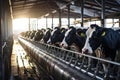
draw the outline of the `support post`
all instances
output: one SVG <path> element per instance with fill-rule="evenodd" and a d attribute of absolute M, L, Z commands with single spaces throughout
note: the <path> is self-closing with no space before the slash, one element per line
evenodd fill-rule
<path fill-rule="evenodd" d="M 52 18 L 52 23 L 51 27 L 53 30 L 53 12 L 51 16 Z"/>
<path fill-rule="evenodd" d="M 48 24 L 47 17 L 46 15 L 46 28 L 48 28 Z"/>
<path fill-rule="evenodd" d="M 100 0 L 102 1 L 102 5 L 101 16 L 101 26 L 104 27 L 105 27 L 105 1 L 107 0 Z"/>
<path fill-rule="evenodd" d="M 120 16 L 119 18 L 119 28 L 120 26 Z"/>
<path fill-rule="evenodd" d="M 61 27 L 61 9 L 59 9 L 59 27 Z"/>
<path fill-rule="evenodd" d="M 84 18 L 83 20 L 84 16 L 84 0 L 82 0 L 81 5 L 81 27 L 85 26 L 84 25 Z"/>
<path fill-rule="evenodd" d="M 1 29 L 2 27 L 2 23 L 1 23 L 3 15 L 2 17 L 3 10 L 2 12 L 2 10 L 3 6 L 2 8 L 3 1 L 2 3 L 3 0 L 0 0 L 0 38 L 1 36 L 0 41 L 0 56 L 3 56 L 2 55 L 2 29 Z M 2 63 L 2 58 L 0 62 L 1 67 L 0 65 L 0 72 L 1 73 L 0 75 L 0 80 L 3 80 L 3 76 L 1 76 L 3 75 L 2 71 L 3 71 L 2 68 L 3 64 Z M 2 57 L 0 57 L 1 59 Z"/>
<path fill-rule="evenodd" d="M 28 20 L 28 31 L 32 30 L 29 28 L 31 27 L 30 24 L 30 17 Z"/>
<path fill-rule="evenodd" d="M 70 4 L 67 5 L 68 11 L 68 27 L 70 27 Z"/>
<path fill-rule="evenodd" d="M 112 26 L 113 28 L 115 23 L 114 22 L 114 18 L 112 18 L 112 22 L 113 26 Z"/>
<path fill-rule="evenodd" d="M 37 21 L 36 24 L 37 22 L 36 30 L 38 30 L 38 19 L 37 17 Z"/>

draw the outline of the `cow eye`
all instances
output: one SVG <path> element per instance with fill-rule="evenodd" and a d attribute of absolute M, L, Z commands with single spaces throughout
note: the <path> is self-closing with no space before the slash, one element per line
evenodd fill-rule
<path fill-rule="evenodd" d="M 96 36 L 93 36 L 94 39 L 96 39 Z"/>

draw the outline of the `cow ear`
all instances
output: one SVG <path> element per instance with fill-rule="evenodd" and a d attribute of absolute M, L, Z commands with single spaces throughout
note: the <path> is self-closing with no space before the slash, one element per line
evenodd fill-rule
<path fill-rule="evenodd" d="M 85 37 L 85 33 L 81 32 L 76 34 L 79 35 L 81 37 Z"/>
<path fill-rule="evenodd" d="M 65 30 L 66 29 L 61 29 L 62 34 Z"/>
<path fill-rule="evenodd" d="M 106 35 L 106 32 L 104 30 L 101 35 L 102 37 Z"/>
<path fill-rule="evenodd" d="M 80 34 L 81 37 L 85 37 L 85 35 L 82 31 Z"/>

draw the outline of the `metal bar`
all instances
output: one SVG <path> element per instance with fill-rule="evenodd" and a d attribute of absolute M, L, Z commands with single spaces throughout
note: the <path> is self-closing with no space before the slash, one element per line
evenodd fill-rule
<path fill-rule="evenodd" d="M 46 18 L 46 28 L 48 28 L 48 24 L 47 15 Z"/>
<path fill-rule="evenodd" d="M 57 26 L 61 27 L 61 9 L 59 9 L 59 25 Z"/>
<path fill-rule="evenodd" d="M 68 11 L 68 27 L 70 27 L 70 4 L 67 5 Z"/>
<path fill-rule="evenodd" d="M 38 17 L 37 19 L 37 23 L 36 30 L 38 29 Z"/>
<path fill-rule="evenodd" d="M 69 52 L 80 55 L 81 56 L 83 56 L 88 57 L 93 59 L 98 60 L 112 64 L 119 66 L 120 66 L 120 63 L 108 60 L 96 57 L 90 55 L 84 54 L 77 52 L 69 50 L 62 48 L 61 48 L 51 45 L 40 42 L 39 41 L 39 46 L 41 43 L 41 47 L 42 45 L 47 46 L 48 45 L 54 48 L 55 47 L 57 49 L 59 49 L 63 51 Z M 28 41 L 33 42 L 33 41 L 28 40 Z M 38 43 L 37 42 L 37 44 L 38 44 Z"/>
<path fill-rule="evenodd" d="M 120 63 L 107 60 L 103 59 L 88 55 L 73 51 L 68 50 L 61 48 L 57 47 L 47 44 L 39 42 L 40 43 L 32 41 L 28 40 L 29 41 L 21 40 L 23 43 L 28 45 L 29 47 L 31 43 L 35 45 L 32 47 L 39 45 L 40 45 L 39 48 L 39 50 L 45 52 L 43 53 L 49 55 L 53 58 L 59 60 L 70 67 L 71 67 L 75 70 L 79 71 L 79 70 L 84 73 L 98 80 L 103 80 L 105 75 L 106 75 L 104 71 L 103 73 L 103 70 L 100 69 L 101 63 L 103 62 L 109 64 L 107 65 L 111 65 L 111 64 L 116 66 L 118 68 L 120 67 Z M 94 60 L 92 61 L 96 60 L 98 61 L 95 67 L 96 69 L 91 69 L 93 68 L 95 68 L 91 66 L 92 64 L 89 65 L 89 64 L 88 60 L 92 59 L 90 60 Z M 109 71 L 107 75 L 111 75 L 109 73 Z M 109 68 L 108 66 L 108 70 L 110 70 Z M 116 73 L 119 73 L 119 69 L 118 72 Z M 80 56 L 81 54 L 81 58 Z M 87 58 L 91 58 L 89 59 Z"/>
<path fill-rule="evenodd" d="M 4 69 L 3 62 L 3 56 L 2 58 L 3 54 L 2 51 L 3 53 L 2 48 L 2 44 L 3 46 L 2 41 L 2 37 L 3 39 L 2 35 L 3 35 L 2 31 L 3 23 L 1 23 L 1 22 L 3 19 L 3 10 L 4 12 L 3 5 L 3 0 L 0 0 L 0 36 L 1 36 L 0 41 L 0 57 L 1 55 L 0 59 L 1 59 L 0 63 L 1 67 L 0 65 L 0 72 L 3 74 L 0 74 L 0 79 L 3 80 L 4 80 L 4 74 L 3 67 Z"/>
<path fill-rule="evenodd" d="M 113 26 L 112 26 L 113 28 L 115 23 L 114 22 L 114 18 L 112 18 L 112 22 Z"/>
<path fill-rule="evenodd" d="M 120 17 L 119 19 L 119 28 L 120 26 Z"/>
<path fill-rule="evenodd" d="M 107 0 L 101 0 L 102 4 L 101 17 L 101 26 L 104 27 L 105 27 L 105 1 Z"/>
<path fill-rule="evenodd" d="M 53 16 L 54 18 L 53 14 L 53 12 L 51 16 L 52 18 L 52 23 L 51 27 L 53 30 Z"/>
<path fill-rule="evenodd" d="M 84 18 L 83 20 L 84 16 L 84 0 L 81 0 L 81 27 L 85 26 L 84 25 Z"/>
<path fill-rule="evenodd" d="M 31 31 L 30 22 L 30 17 L 28 20 L 28 31 Z"/>

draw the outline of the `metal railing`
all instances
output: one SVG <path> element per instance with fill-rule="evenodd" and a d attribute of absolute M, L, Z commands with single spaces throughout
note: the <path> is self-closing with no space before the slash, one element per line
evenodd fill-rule
<path fill-rule="evenodd" d="M 75 70 L 77 70 L 83 72 L 83 73 L 92 77 L 95 79 L 100 80 L 107 80 L 105 79 L 109 80 L 113 79 L 114 80 L 119 80 L 120 78 L 120 64 L 119 62 L 115 62 L 107 60 L 100 58 L 99 58 L 89 55 L 84 54 L 77 52 L 69 50 L 68 50 L 54 46 L 40 42 L 36 42 L 28 40 L 29 42 L 34 44 L 44 51 L 47 52 L 46 54 L 51 56 L 56 59 L 62 62 Z M 102 63 L 106 63 L 108 66 L 107 65 L 108 70 L 106 73 L 103 68 Z M 112 68 L 114 72 L 111 72 L 111 70 Z M 115 66 L 111 68 L 111 65 Z M 115 74 L 110 74 L 113 73 Z"/>

